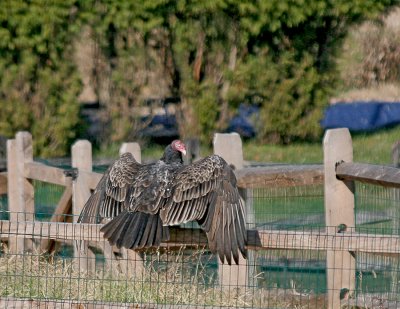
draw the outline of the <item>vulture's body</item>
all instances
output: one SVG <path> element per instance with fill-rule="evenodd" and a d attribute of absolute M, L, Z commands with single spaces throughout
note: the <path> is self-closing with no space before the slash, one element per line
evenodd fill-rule
<path fill-rule="evenodd" d="M 222 262 L 226 261 L 231 265 L 232 258 L 237 264 L 239 259 L 239 252 L 246 258 L 246 232 L 243 206 L 236 185 L 236 178 L 231 168 L 221 157 L 214 155 L 205 158 L 190 165 L 183 166 L 181 153 L 186 149 L 181 141 L 175 141 L 167 147 L 162 158 L 153 164 L 139 164 L 130 153 L 123 154 L 106 172 L 86 204 L 77 222 L 88 223 L 107 223 L 100 229 L 112 245 L 131 249 L 158 246 L 164 241 L 169 240 L 168 225 L 174 225 L 196 220 L 206 233 L 208 238 L 210 250 L 218 254 Z"/>

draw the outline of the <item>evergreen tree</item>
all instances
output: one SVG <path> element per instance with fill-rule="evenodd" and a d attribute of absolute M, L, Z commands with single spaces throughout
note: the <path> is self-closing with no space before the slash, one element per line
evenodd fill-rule
<path fill-rule="evenodd" d="M 71 59 L 72 49 L 72 40 L 75 34 L 74 13 L 76 9 L 73 1 L 28 1 L 9 0 L 1 2 L 0 11 L 0 96 L 0 134 L 11 137 L 19 130 L 27 130 L 32 133 L 35 141 L 34 148 L 35 155 L 45 156 L 64 155 L 69 151 L 69 145 L 76 135 L 76 129 L 79 119 L 79 107 L 77 98 L 81 89 L 79 77 Z"/>
<path fill-rule="evenodd" d="M 36 155 L 62 155 L 67 153 L 71 142 L 79 133 L 79 111 L 78 96 L 82 88 L 73 56 L 78 36 L 88 34 L 88 44 L 95 44 L 96 57 L 91 76 L 91 83 L 105 112 L 104 116 L 110 125 L 107 140 L 120 141 L 132 138 L 143 125 L 140 119 L 140 108 L 147 97 L 181 97 L 179 124 L 182 137 L 197 135 L 209 142 L 213 132 L 224 130 L 229 118 L 240 103 L 258 104 L 260 108 L 259 138 L 264 141 L 286 143 L 296 140 L 315 140 L 321 137 L 319 119 L 338 78 L 335 69 L 335 57 L 345 35 L 352 24 L 377 16 L 393 5 L 398 4 L 399 0 L 337 0 L 276 0 L 262 1 L 240 0 L 137 0 L 103 1 L 87 0 L 45 1 L 35 0 L 29 1 L 5 0 L 0 8 L 0 133 L 10 137 L 18 130 L 30 130 L 34 135 Z"/>

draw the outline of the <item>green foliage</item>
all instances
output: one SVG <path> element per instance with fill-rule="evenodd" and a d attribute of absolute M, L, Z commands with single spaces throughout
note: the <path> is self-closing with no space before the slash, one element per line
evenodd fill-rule
<path fill-rule="evenodd" d="M 39 1 L 6 0 L 0 7 L 0 132 L 10 137 L 18 130 L 30 130 L 34 135 L 36 155 L 65 155 L 72 139 L 78 135 L 79 115 L 78 95 L 81 89 L 80 80 L 73 57 L 77 43 L 94 47 L 93 64 L 89 78 L 98 100 L 104 109 L 105 122 L 111 124 L 104 139 L 112 143 L 134 138 L 143 124 L 139 120 L 144 98 L 176 96 L 181 98 L 182 103 L 178 112 L 180 131 L 183 138 L 194 135 L 200 136 L 203 141 L 210 141 L 213 132 L 222 130 L 240 102 L 255 103 L 261 105 L 259 136 L 262 141 L 285 143 L 300 140 L 318 140 L 321 136 L 319 122 L 323 108 L 336 84 L 335 56 L 350 25 L 368 18 L 374 18 L 399 0 L 371 0 L 339 1 L 319 0 L 303 1 L 273 0 L 269 1 L 231 0 L 179 0 L 97 1 L 93 0 Z"/>
<path fill-rule="evenodd" d="M 246 63 L 240 64 L 238 69 L 232 77 L 232 90 L 230 94 L 230 102 L 236 102 L 257 103 L 261 105 L 260 124 L 258 130 L 260 138 L 269 142 L 288 143 L 294 140 L 303 140 L 308 139 L 315 140 L 322 134 L 319 124 L 322 108 L 327 100 L 327 81 L 323 80 L 329 76 L 318 74 L 311 55 L 305 55 L 300 61 L 295 61 L 292 52 L 282 52 L 278 62 L 273 61 L 268 55 L 248 58 Z"/>
<path fill-rule="evenodd" d="M 0 134 L 11 137 L 19 130 L 27 130 L 32 132 L 35 143 L 34 147 L 35 155 L 45 156 L 66 154 L 71 140 L 75 137 L 76 129 L 79 119 L 79 108 L 77 97 L 81 88 L 79 78 L 71 61 L 70 55 L 72 50 L 69 44 L 73 37 L 72 9 L 74 1 L 48 1 L 45 6 L 41 1 L 23 2 L 10 0 L 0 5 L 0 22 L 1 26 L 0 35 Z"/>
<path fill-rule="evenodd" d="M 335 68 L 335 57 L 349 26 L 366 18 L 374 18 L 388 6 L 393 5 L 396 1 L 339 1 L 333 2 L 324 0 L 304 1 L 221 1 L 214 2 L 202 2 L 182 1 L 175 7 L 168 5 L 168 18 L 163 24 L 165 30 L 171 34 L 170 44 L 173 48 L 173 58 L 180 77 L 177 90 L 192 109 L 185 119 L 195 119 L 188 124 L 198 127 L 191 131 L 200 132 L 203 141 L 209 139 L 212 132 L 223 128 L 230 113 L 240 102 L 256 103 L 261 105 L 261 120 L 258 136 L 264 141 L 286 143 L 296 140 L 318 140 L 321 136 L 320 122 L 323 107 L 327 104 L 329 96 L 334 88 L 338 77 Z M 184 132 L 191 132 L 186 127 Z"/>
<path fill-rule="evenodd" d="M 89 42 L 99 47 L 96 62 L 91 76 L 92 85 L 105 112 L 104 116 L 110 125 L 105 135 L 106 139 L 111 143 L 125 141 L 136 137 L 136 132 L 143 127 L 140 118 L 139 108 L 143 106 L 143 99 L 147 97 L 157 97 L 157 94 L 149 93 L 147 89 L 153 81 L 152 77 L 162 65 L 158 54 L 160 46 L 152 47 L 153 39 L 163 38 L 164 32 L 159 28 L 161 19 L 160 13 L 153 12 L 154 6 L 157 6 L 157 1 L 82 1 L 81 17 L 84 25 L 83 32 L 88 33 Z M 162 78 L 155 79 L 159 82 Z"/>
<path fill-rule="evenodd" d="M 182 86 L 186 88 L 182 91 L 183 97 L 191 104 L 187 107 L 192 109 L 189 111 L 185 111 L 184 115 L 182 115 L 183 119 L 180 120 L 181 131 L 183 136 L 200 136 L 201 140 L 206 144 L 210 141 L 209 138 L 212 132 L 216 131 L 219 110 L 220 108 L 218 102 L 218 91 L 214 83 L 207 81 L 200 83 L 200 84 L 193 80 L 186 79 Z M 189 117 L 190 121 L 187 121 Z"/>

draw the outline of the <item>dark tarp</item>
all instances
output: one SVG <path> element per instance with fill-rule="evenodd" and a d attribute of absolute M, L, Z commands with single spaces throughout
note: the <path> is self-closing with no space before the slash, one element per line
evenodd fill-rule
<path fill-rule="evenodd" d="M 235 132 L 239 133 L 243 137 L 248 138 L 255 137 L 256 133 L 255 123 L 258 121 L 259 107 L 255 105 L 250 105 L 241 103 L 239 107 L 236 115 L 230 121 L 226 132 Z"/>
<path fill-rule="evenodd" d="M 372 101 L 370 102 L 366 102 L 358 101 L 360 102 L 344 103 L 337 103 L 330 106 L 325 110 L 325 114 L 321 124 L 324 129 L 339 128 L 345 127 L 352 131 L 371 131 L 400 124 L 400 102 L 392 103 Z"/>

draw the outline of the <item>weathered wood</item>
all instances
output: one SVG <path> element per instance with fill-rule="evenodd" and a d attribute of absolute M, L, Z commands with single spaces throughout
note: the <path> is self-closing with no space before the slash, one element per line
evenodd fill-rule
<path fill-rule="evenodd" d="M 277 165 L 279 166 L 256 167 L 249 167 L 234 171 L 237 178 L 237 187 L 244 188 L 282 187 L 322 184 L 324 180 L 324 173 L 322 165 L 307 165 L 303 166 L 287 165 Z M 394 178 L 390 181 L 383 179 L 378 181 L 370 180 L 363 178 L 357 178 L 349 175 L 349 181 L 353 177 L 353 180 L 357 180 L 381 185 L 385 186 L 400 187 L 400 180 Z M 340 163 L 337 168 L 337 176 L 343 178 L 347 178 L 345 170 L 348 165 L 362 166 L 360 165 L 367 166 L 367 169 L 371 167 L 385 170 L 386 167 L 367 164 L 353 163 Z M 90 172 L 87 179 L 89 188 L 94 189 L 101 178 L 103 174 Z M 393 168 L 388 168 L 394 171 L 399 169 Z"/>
<path fill-rule="evenodd" d="M 218 133 L 214 135 L 213 145 L 214 149 L 214 153 L 222 157 L 237 170 L 243 169 L 243 157 L 242 142 L 239 135 L 237 133 L 225 134 Z M 255 264 L 247 261 L 252 259 L 251 253 L 249 253 L 248 260 L 244 259 L 239 253 L 239 265 L 233 265 L 231 266 L 223 264 L 219 261 L 219 280 L 221 285 L 227 287 L 246 286 L 249 282 L 249 271 L 248 264 Z M 254 213 L 253 209 L 246 209 L 247 215 L 253 214 Z M 249 218 L 246 218 L 247 223 Z"/>
<path fill-rule="evenodd" d="M 66 216 L 67 214 L 71 215 L 72 213 L 72 187 L 71 185 L 66 187 L 64 191 L 50 220 L 50 222 L 66 222 L 67 217 Z M 49 239 L 42 239 L 40 245 L 41 251 L 44 252 L 50 251 L 54 250 L 54 245 L 55 245 L 54 241 L 53 241 Z"/>
<path fill-rule="evenodd" d="M 15 140 L 7 140 L 7 157 L 8 167 L 7 165 L 9 179 L 8 184 L 9 207 L 10 215 L 10 219 L 16 221 L 33 221 L 35 211 L 34 206 L 34 188 L 32 182 L 25 178 L 24 173 L 25 165 L 33 161 L 32 137 L 29 132 L 17 132 Z M 10 237 L 9 244 L 11 252 L 16 252 L 21 253 L 25 250 L 33 250 L 33 244 L 31 240 L 26 239 L 24 242 L 15 241 Z"/>
<path fill-rule="evenodd" d="M 235 170 L 239 170 L 243 168 L 243 157 L 242 142 L 240 138 L 239 134 L 235 133 L 226 134 L 220 133 L 215 133 L 213 141 L 214 154 L 217 154 L 224 158 L 228 163 L 234 166 Z"/>
<path fill-rule="evenodd" d="M 234 171 L 238 182 L 237 185 L 242 188 L 253 188 L 276 187 L 301 186 L 306 185 L 322 184 L 324 176 L 323 165 L 275 165 L 271 166 L 255 167 L 250 167 Z"/>
<path fill-rule="evenodd" d="M 241 188 L 252 188 L 275 187 L 295 186 L 319 184 L 323 184 L 323 166 L 321 165 L 298 166 L 292 165 L 278 165 L 280 166 L 257 167 L 249 167 L 234 171 L 238 181 L 237 185 Z M 103 174 L 95 172 L 83 172 L 79 173 L 86 176 L 86 180 L 90 189 L 95 189 Z"/>
<path fill-rule="evenodd" d="M 67 221 L 66 219 L 66 215 L 71 215 L 72 211 L 72 186 L 67 186 L 64 191 L 51 218 L 50 221 L 53 222 L 63 222 Z"/>
<path fill-rule="evenodd" d="M 0 309 L 12 308 L 13 309 L 21 308 L 40 309 L 84 309 L 135 309 L 205 309 L 204 305 L 185 305 L 163 304 L 153 304 L 145 303 L 147 304 L 135 303 L 124 303 L 92 301 L 64 300 L 39 299 L 35 300 L 29 299 L 21 299 L 9 297 L 0 298 Z M 220 306 L 206 306 L 207 309 L 220 309 Z M 246 309 L 241 307 L 235 307 L 235 309 Z"/>
<path fill-rule="evenodd" d="M 248 167 L 237 170 L 234 171 L 237 179 L 237 183 L 238 187 L 246 189 L 269 187 L 279 187 L 296 186 L 320 184 L 323 183 L 323 165 L 308 165 L 304 166 L 288 165 L 278 165 L 280 166 L 256 167 Z M 92 172 L 80 173 L 85 174 L 87 177 L 88 184 L 91 189 L 95 189 L 103 174 Z"/>
<path fill-rule="evenodd" d="M 18 175 L 19 197 L 19 202 L 21 209 L 24 213 L 24 220 L 33 220 L 35 211 L 34 204 L 34 188 L 32 182 L 24 177 L 25 169 L 25 165 L 33 162 L 33 154 L 32 135 L 28 132 L 18 132 L 16 135 L 16 152 Z"/>
<path fill-rule="evenodd" d="M 19 218 L 19 213 L 24 210 L 18 208 L 22 207 L 19 202 L 18 181 L 18 173 L 16 151 L 16 139 L 8 139 L 7 142 L 7 154 L 8 186 L 8 204 L 9 210 L 15 210 L 10 212 L 10 220 L 14 222 L 25 221 Z M 10 253 L 22 253 L 24 249 L 24 241 L 15 237 L 11 235 L 4 235 L 9 237 L 9 242 L 8 242 Z"/>
<path fill-rule="evenodd" d="M 248 230 L 248 248 L 252 250 L 269 250 L 274 249 L 297 250 L 331 250 L 339 252 L 361 252 L 381 254 L 398 254 L 400 251 L 400 236 L 357 233 L 354 228 L 342 233 L 327 233 L 324 229 L 312 231 L 263 230 L 265 231 L 252 230 Z M 28 222 L 13 222 L 6 220 L 0 220 L 0 238 L 11 235 L 21 238 L 48 238 L 56 240 L 66 240 L 105 241 L 102 232 L 99 231 L 102 225 L 96 224 L 85 224 L 53 222 L 42 222 L 38 221 Z M 174 247 L 185 246 L 202 247 L 207 246 L 208 241 L 204 232 L 200 229 L 191 229 L 176 227 L 170 227 L 171 236 L 169 241 L 162 244 L 162 247 Z"/>
<path fill-rule="evenodd" d="M 390 216 L 392 219 L 392 228 L 394 234 L 398 235 L 400 231 L 400 188 L 391 188 L 391 197 L 392 203 L 390 211 Z M 392 146 L 392 162 L 394 167 L 399 168 L 400 166 L 400 139 Z M 391 270 L 391 276 L 392 280 L 391 285 L 391 291 L 392 295 L 397 295 L 397 287 L 399 280 L 399 274 L 396 268 Z"/>
<path fill-rule="evenodd" d="M 141 149 L 139 144 L 135 142 L 131 142 L 127 143 L 123 143 L 120 148 L 119 150 L 119 154 L 122 155 L 123 153 L 130 152 L 133 156 L 137 162 L 141 163 Z"/>
<path fill-rule="evenodd" d="M 7 174 L 6 172 L 2 172 L 1 174 L 0 172 L 0 195 L 7 194 Z"/>
<path fill-rule="evenodd" d="M 72 166 L 78 169 L 78 175 L 77 179 L 73 182 L 73 208 L 74 222 L 76 222 L 86 202 L 89 198 L 91 193 L 87 181 L 86 177 L 82 177 L 84 174 L 84 172 L 92 172 L 92 150 L 90 142 L 85 140 L 80 140 L 75 143 L 72 147 Z"/>
<path fill-rule="evenodd" d="M 324 190 L 325 220 L 326 228 L 328 233 L 334 233 L 340 224 L 350 228 L 355 226 L 354 203 L 354 183 L 350 181 L 345 182 L 337 179 L 335 168 L 337 163 L 342 161 L 349 162 L 353 162 L 353 152 L 351 136 L 348 129 L 335 129 L 326 131 L 323 143 L 324 153 Z M 336 246 L 327 250 L 327 278 L 328 300 L 328 308 L 333 309 L 340 308 L 340 290 L 347 289 L 352 293 L 355 288 L 355 256 L 349 252 L 344 252 L 336 250 Z"/>
<path fill-rule="evenodd" d="M 396 167 L 378 165 L 366 164 L 362 163 L 340 162 L 336 168 L 336 175 L 339 179 L 348 180 L 354 180 L 366 183 L 378 185 L 386 187 L 391 187 L 400 188 L 400 169 Z"/>
<path fill-rule="evenodd" d="M 92 190 L 94 190 L 99 182 L 103 176 L 103 174 L 101 173 L 85 171 L 79 171 L 79 177 L 81 177 L 81 180 L 86 182 L 87 186 Z"/>
<path fill-rule="evenodd" d="M 25 167 L 24 176 L 27 178 L 41 181 L 55 184 L 65 186 L 71 185 L 71 178 L 65 176 L 63 169 L 58 168 L 46 165 L 41 163 L 35 162 L 30 162 L 26 164 L 25 163 Z"/>
<path fill-rule="evenodd" d="M 272 231 L 248 231 L 249 243 L 249 248 L 258 249 L 280 249 L 317 250 L 324 250 L 339 252 L 343 253 L 354 252 L 383 253 L 400 253 L 400 237 L 389 235 L 376 235 L 357 233 L 353 231 L 333 234 L 318 231 L 314 232 L 284 231 Z"/>
<path fill-rule="evenodd" d="M 92 150 L 90 142 L 85 140 L 79 140 L 73 144 L 71 149 L 72 157 L 72 166 L 78 169 L 78 177 L 73 182 L 73 204 L 72 206 L 73 222 L 77 222 L 79 216 L 86 202 L 89 198 L 91 193 L 87 180 L 82 174 L 82 172 L 92 172 Z M 76 242 L 74 249 L 74 256 L 78 259 L 78 263 L 80 270 L 85 272 L 94 270 L 94 257 L 92 252 L 90 251 L 86 242 Z"/>

